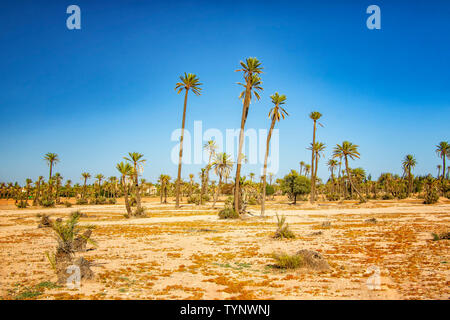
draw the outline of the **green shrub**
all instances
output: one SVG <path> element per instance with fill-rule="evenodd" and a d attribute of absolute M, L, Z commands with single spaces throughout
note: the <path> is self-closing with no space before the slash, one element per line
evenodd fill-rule
<path fill-rule="evenodd" d="M 110 198 L 109 200 L 108 198 L 108 204 L 116 204 L 117 202 L 118 201 L 114 198 Z"/>
<path fill-rule="evenodd" d="M 334 193 L 328 193 L 330 194 L 326 194 L 326 199 L 329 201 L 338 201 L 339 199 L 339 195 Z"/>
<path fill-rule="evenodd" d="M 254 197 L 250 197 L 247 202 L 248 205 L 257 205 L 258 203 L 257 199 Z"/>
<path fill-rule="evenodd" d="M 145 216 L 145 210 L 142 206 L 141 208 L 136 209 L 134 213 L 134 216 Z"/>
<path fill-rule="evenodd" d="M 433 188 L 433 189 L 426 192 L 424 200 L 424 204 L 433 204 L 438 202 L 439 198 L 438 192 Z"/>
<path fill-rule="evenodd" d="M 94 198 L 90 199 L 90 204 L 99 205 L 106 204 L 107 202 L 106 198 L 104 197 L 96 197 L 98 198 Z"/>
<path fill-rule="evenodd" d="M 54 207 L 55 205 L 55 201 L 51 199 L 45 199 L 41 201 L 41 205 L 44 207 Z"/>
<path fill-rule="evenodd" d="M 79 205 L 84 205 L 88 204 L 88 200 L 83 198 L 80 198 L 76 200 L 76 204 Z"/>
<path fill-rule="evenodd" d="M 29 205 L 28 204 L 26 201 L 22 200 L 20 200 L 17 204 L 16 202 L 16 206 L 21 209 L 24 208 L 25 208 Z"/>
<path fill-rule="evenodd" d="M 188 197 L 187 202 L 193 204 L 191 203 L 195 204 L 200 205 L 200 195 L 198 194 L 194 194 L 196 195 L 190 195 L 192 196 Z M 210 200 L 210 196 L 208 195 L 203 195 L 203 203 L 208 202 Z"/>
<path fill-rule="evenodd" d="M 222 219 L 234 219 L 239 218 L 239 215 L 234 209 L 230 208 L 225 208 L 219 211 L 219 218 Z"/>
<path fill-rule="evenodd" d="M 72 205 L 69 201 L 65 201 L 64 204 L 67 208 L 71 207 Z"/>
<path fill-rule="evenodd" d="M 393 200 L 394 198 L 392 194 L 385 194 L 382 196 L 382 200 Z"/>
<path fill-rule="evenodd" d="M 283 239 L 285 238 L 290 239 L 294 239 L 295 237 L 294 233 L 289 229 L 289 225 L 285 222 L 286 218 L 283 214 L 280 218 L 277 213 L 277 229 L 273 237 L 277 239 Z"/>
<path fill-rule="evenodd" d="M 279 253 L 281 254 L 274 253 L 273 252 L 272 257 L 276 262 L 275 267 L 282 269 L 295 269 L 301 267 L 303 264 L 303 260 L 302 256 L 298 255 L 289 255 L 285 253 Z"/>

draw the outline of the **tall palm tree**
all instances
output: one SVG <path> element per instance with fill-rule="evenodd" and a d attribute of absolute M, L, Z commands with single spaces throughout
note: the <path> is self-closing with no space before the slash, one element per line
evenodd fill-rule
<path fill-rule="evenodd" d="M 331 173 L 332 189 L 333 194 L 335 191 L 335 182 L 334 171 L 338 165 L 338 161 L 334 159 L 329 159 L 329 161 L 327 163 L 328 168 Z"/>
<path fill-rule="evenodd" d="M 275 175 L 271 172 L 268 173 L 269 179 L 269 184 L 272 185 L 272 181 L 274 176 Z"/>
<path fill-rule="evenodd" d="M 27 178 L 26 181 L 25 189 L 26 191 L 26 200 L 25 200 L 27 204 L 28 207 L 28 200 L 30 193 L 32 181 L 30 178 Z"/>
<path fill-rule="evenodd" d="M 52 170 L 54 165 L 55 165 L 60 161 L 58 155 L 55 153 L 47 153 L 44 157 L 44 159 L 48 164 L 50 168 L 49 177 L 50 180 L 52 177 Z"/>
<path fill-rule="evenodd" d="M 65 188 L 66 192 L 65 190 L 65 196 L 67 200 L 70 198 L 70 191 L 72 182 L 69 178 L 66 182 Z"/>
<path fill-rule="evenodd" d="M 181 173 L 182 163 L 183 145 L 184 133 L 186 114 L 187 101 L 189 89 L 196 95 L 201 95 L 202 87 L 199 87 L 203 84 L 199 82 L 199 78 L 194 74 L 186 74 L 185 72 L 184 76 L 180 76 L 181 81 L 176 84 L 175 91 L 176 89 L 178 94 L 185 90 L 185 94 L 183 111 L 182 126 L 180 141 L 179 159 L 177 180 L 176 183 L 176 207 L 179 208 L 180 196 L 180 191 Z"/>
<path fill-rule="evenodd" d="M 61 173 L 55 173 L 54 178 L 56 186 L 55 187 L 55 199 L 57 204 L 61 203 L 60 202 L 59 192 L 61 185 L 61 184 L 63 177 L 59 174 Z"/>
<path fill-rule="evenodd" d="M 417 162 L 413 155 L 407 154 L 409 155 L 406 155 L 402 163 L 402 165 L 405 171 L 407 172 L 408 176 L 408 185 L 409 183 L 408 190 L 408 196 L 412 193 L 413 181 L 411 171 L 411 169 L 415 167 L 417 163 Z"/>
<path fill-rule="evenodd" d="M 312 148 L 311 172 L 311 196 L 310 200 L 312 204 L 315 200 L 315 171 L 314 162 L 315 152 Z M 322 114 L 320 112 L 314 111 L 312 112 L 311 112 L 309 116 L 313 121 L 313 137 L 312 146 L 316 145 L 315 144 L 316 132 L 316 127 L 317 121 L 321 118 Z M 318 124 L 322 126 L 321 122 Z"/>
<path fill-rule="evenodd" d="M 305 164 L 305 176 L 308 176 L 311 170 L 311 165 L 309 164 Z"/>
<path fill-rule="evenodd" d="M 249 177 L 252 183 L 253 183 L 253 181 L 255 177 L 255 173 L 251 172 L 249 173 Z"/>
<path fill-rule="evenodd" d="M 98 188 L 99 192 L 98 190 L 98 194 L 100 197 L 102 190 L 102 183 L 101 183 L 104 178 L 105 178 L 103 174 L 97 174 L 95 177 L 95 179 L 97 179 Z"/>
<path fill-rule="evenodd" d="M 358 189 L 354 186 L 350 172 L 348 164 L 348 158 L 352 159 L 353 160 L 356 158 L 360 159 L 360 153 L 358 152 L 358 148 L 359 146 L 347 141 L 344 141 L 340 146 L 338 143 L 334 149 L 333 154 L 334 159 L 335 158 L 340 158 L 340 157 L 344 158 L 347 176 L 347 178 L 350 184 L 352 189 L 355 190 L 360 198 L 361 202 L 366 202 L 366 200 L 361 194 Z"/>
<path fill-rule="evenodd" d="M 139 212 L 142 210 L 141 207 L 141 200 L 139 184 L 138 178 L 139 174 L 143 171 L 143 166 L 147 160 L 143 159 L 144 155 L 137 152 L 130 152 L 128 153 L 129 157 L 124 157 L 125 160 L 129 162 L 133 165 L 133 175 L 135 187 L 136 199 L 136 211 Z"/>
<path fill-rule="evenodd" d="M 274 107 L 270 109 L 268 117 L 271 118 L 271 124 L 267 138 L 266 144 L 266 148 L 262 179 L 262 193 L 263 191 L 261 206 L 261 216 L 264 216 L 265 210 L 266 186 L 266 180 L 267 164 L 270 142 L 273 130 L 275 126 L 275 123 L 280 121 L 281 119 L 285 119 L 285 116 L 289 116 L 287 112 L 282 106 L 286 103 L 286 95 L 279 95 L 277 91 L 276 93 L 270 96 L 271 100 L 274 105 Z"/>
<path fill-rule="evenodd" d="M 442 166 L 440 164 L 438 165 L 437 166 L 438 171 L 437 178 L 438 180 L 440 178 L 440 174 Z"/>
<path fill-rule="evenodd" d="M 132 177 L 134 174 L 134 168 L 128 163 L 121 162 L 116 165 L 117 169 L 121 175 L 120 180 L 123 189 L 125 204 L 127 212 L 127 216 L 130 217 L 132 214 L 131 207 L 129 201 L 128 194 L 127 177 Z"/>
<path fill-rule="evenodd" d="M 443 181 L 445 179 L 446 161 L 445 162 L 446 158 L 450 158 L 450 144 L 446 141 L 441 141 L 436 147 L 436 154 L 441 158 L 442 158 L 443 163 L 442 166 L 443 169 L 442 178 Z"/>
<path fill-rule="evenodd" d="M 303 167 L 305 166 L 305 162 L 304 161 L 300 161 L 299 165 L 300 163 L 300 170 L 299 175 L 302 175 Z"/>
<path fill-rule="evenodd" d="M 261 86 L 262 82 L 258 75 L 262 73 L 262 67 L 257 58 L 252 57 L 246 59 L 246 62 L 241 61 L 240 64 L 242 68 L 235 71 L 242 72 L 246 84 L 239 83 L 237 84 L 244 86 L 245 90 L 240 94 L 239 98 L 243 100 L 243 105 L 239 138 L 239 145 L 236 172 L 234 194 L 234 208 L 237 213 L 240 213 L 239 203 L 240 205 L 240 176 L 242 156 L 242 151 L 244 139 L 244 131 L 252 95 L 253 94 L 259 101 L 260 97 L 258 91 L 264 90 Z"/>
<path fill-rule="evenodd" d="M 313 157 L 315 162 L 312 168 L 312 176 L 314 180 L 316 179 L 318 167 L 318 161 L 325 148 L 325 144 L 321 142 L 316 142 L 307 149 L 312 151 L 314 155 Z M 314 188 L 310 190 L 312 191 L 310 192 L 316 192 L 315 185 L 315 181 L 314 184 Z M 315 200 L 315 194 L 313 195 L 312 193 L 311 198 Z"/>
<path fill-rule="evenodd" d="M 219 178 L 219 180 L 217 190 L 214 199 L 212 208 L 213 207 L 214 209 L 218 196 L 219 196 L 222 180 L 223 177 L 230 174 L 231 171 L 233 166 L 233 163 L 230 156 L 223 152 L 223 153 L 216 154 L 214 162 L 212 164 L 212 169 L 213 167 L 215 173 Z"/>
<path fill-rule="evenodd" d="M 85 199 L 86 196 L 87 180 L 92 177 L 91 176 L 89 173 L 85 172 L 84 173 L 83 171 L 82 176 L 84 180 L 82 195 L 82 199 Z"/>

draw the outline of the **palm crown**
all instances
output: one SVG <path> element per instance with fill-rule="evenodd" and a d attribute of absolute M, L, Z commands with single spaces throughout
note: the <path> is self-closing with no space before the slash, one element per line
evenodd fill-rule
<path fill-rule="evenodd" d="M 286 96 L 284 95 L 279 95 L 278 92 L 277 92 L 269 97 L 272 99 L 272 103 L 276 106 L 272 108 L 269 113 L 269 118 L 275 119 L 275 121 L 280 121 L 281 118 L 285 119 L 285 116 L 289 116 L 288 112 L 280 105 L 284 105 L 286 102 Z"/>
<path fill-rule="evenodd" d="M 176 90 L 178 90 L 177 93 L 178 94 L 184 90 L 188 91 L 191 90 L 197 95 L 201 95 L 201 91 L 202 89 L 200 86 L 203 84 L 199 82 L 199 78 L 194 74 L 188 73 L 184 73 L 184 75 L 180 76 L 180 78 L 181 82 L 176 83 L 175 91 Z"/>
<path fill-rule="evenodd" d="M 344 157 L 348 156 L 352 159 L 361 157 L 360 156 L 360 154 L 357 149 L 359 146 L 348 141 L 344 141 L 341 145 L 337 144 L 333 152 L 333 157 Z"/>

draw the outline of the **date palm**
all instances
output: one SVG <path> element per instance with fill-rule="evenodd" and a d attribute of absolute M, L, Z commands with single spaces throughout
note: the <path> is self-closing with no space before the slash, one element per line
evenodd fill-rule
<path fill-rule="evenodd" d="M 315 173 L 316 171 L 314 163 L 315 158 L 315 154 L 314 150 L 310 149 L 312 150 L 311 171 L 311 196 L 310 200 L 313 204 L 315 200 Z M 318 120 L 322 117 L 321 113 L 316 111 L 312 111 L 309 116 L 313 121 L 313 138 L 312 145 L 314 146 L 315 144 L 316 132 Z M 319 123 L 320 127 L 321 126 L 323 124 Z"/>
<path fill-rule="evenodd" d="M 305 164 L 305 176 L 308 176 L 310 173 L 311 169 L 311 165 L 309 164 Z"/>
<path fill-rule="evenodd" d="M 352 189 L 355 190 L 359 197 L 361 202 L 366 202 L 366 200 L 361 194 L 358 189 L 354 186 L 349 168 L 348 162 L 348 158 L 354 160 L 355 158 L 359 159 L 361 154 L 357 151 L 359 146 L 347 141 L 344 141 L 340 146 L 338 143 L 334 149 L 333 154 L 334 159 L 335 158 L 344 158 L 347 176 L 347 178 L 349 182 Z"/>
<path fill-rule="evenodd" d="M 300 170 L 299 175 L 302 175 L 303 167 L 305 166 L 305 162 L 303 161 L 301 161 L 299 162 L 300 166 Z"/>
<path fill-rule="evenodd" d="M 57 204 L 61 203 L 60 202 L 59 192 L 60 190 L 63 177 L 59 174 L 61 173 L 55 173 L 54 177 L 53 178 L 55 182 L 55 199 Z"/>
<path fill-rule="evenodd" d="M 43 176 L 39 176 L 37 180 L 36 182 L 35 180 L 35 185 L 36 189 L 35 194 L 33 201 L 33 206 L 39 205 L 41 202 L 40 203 L 41 189 L 41 185 L 44 178 Z"/>
<path fill-rule="evenodd" d="M 325 148 L 325 144 L 321 142 L 315 142 L 314 144 L 310 144 L 312 145 L 307 149 L 312 151 L 314 156 L 313 157 L 315 163 L 312 167 L 312 176 L 314 180 L 317 175 L 318 165 L 318 161 Z M 311 192 L 316 192 L 315 183 L 314 181 L 314 188 L 311 188 Z M 315 201 L 315 194 L 311 194 L 311 198 Z"/>
<path fill-rule="evenodd" d="M 134 174 L 134 168 L 128 163 L 121 162 L 116 165 L 116 169 L 118 170 L 121 175 L 120 178 L 120 182 L 122 186 L 123 190 L 125 203 L 127 214 L 128 217 L 132 216 L 132 212 L 128 196 L 128 188 L 127 179 L 128 177 L 132 177 Z"/>
<path fill-rule="evenodd" d="M 212 160 L 216 153 L 217 148 L 218 148 L 215 141 L 214 140 L 210 140 L 206 143 L 205 143 L 203 147 L 205 151 L 207 151 L 209 155 L 208 163 L 206 167 L 206 172 L 205 183 L 201 185 L 203 186 L 201 187 L 208 189 L 209 179 L 209 172 L 211 168 Z M 203 192 L 204 193 L 205 191 L 206 190 L 204 188 Z"/>
<path fill-rule="evenodd" d="M 436 150 L 435 150 L 438 157 L 442 158 L 443 163 L 442 166 L 443 171 L 442 176 L 442 180 L 446 179 L 445 178 L 446 162 L 446 158 L 450 158 L 450 144 L 446 141 L 442 141 L 437 145 L 436 146 Z"/>
<path fill-rule="evenodd" d="M 194 74 L 188 74 L 184 73 L 180 78 L 181 82 L 176 83 L 175 91 L 176 89 L 178 94 L 185 90 L 184 104 L 183 108 L 182 127 L 180 139 L 179 161 L 178 168 L 178 172 L 176 184 L 176 208 L 179 208 L 180 204 L 180 194 L 181 172 L 182 166 L 183 144 L 186 115 L 188 93 L 190 89 L 196 96 L 201 95 L 202 87 L 199 87 L 203 84 L 199 82 L 199 78 Z"/>
<path fill-rule="evenodd" d="M 268 173 L 269 179 L 269 184 L 272 185 L 272 181 L 274 176 L 275 175 L 271 172 Z"/>
<path fill-rule="evenodd" d="M 282 107 L 286 102 L 286 95 L 281 95 L 277 92 L 270 96 L 271 100 L 274 105 L 274 107 L 270 109 L 268 116 L 271 120 L 271 124 L 267 138 L 266 145 L 265 157 L 263 170 L 262 181 L 262 189 L 263 195 L 262 193 L 261 212 L 261 216 L 264 216 L 265 210 L 266 186 L 266 182 L 267 164 L 270 142 L 272 133 L 276 123 L 288 116 L 288 112 Z"/>
<path fill-rule="evenodd" d="M 103 174 L 97 174 L 95 177 L 95 179 L 97 179 L 98 188 L 99 192 L 98 190 L 98 195 L 101 196 L 102 188 L 102 180 L 104 180 L 104 178 L 105 178 Z"/>
<path fill-rule="evenodd" d="M 237 213 L 240 213 L 240 176 L 242 156 L 242 151 L 244 139 L 244 131 L 252 95 L 253 94 L 259 101 L 260 97 L 258 92 L 264 90 L 261 86 L 261 80 L 258 75 L 262 73 L 262 67 L 257 58 L 251 57 L 252 58 L 247 58 L 245 62 L 241 61 L 240 64 L 242 68 L 235 71 L 243 73 L 245 84 L 239 83 L 237 84 L 244 86 L 245 90 L 240 94 L 239 98 L 243 100 L 243 106 L 241 118 L 238 155 L 235 180 L 234 197 L 234 208 Z"/>
<path fill-rule="evenodd" d="M 417 162 L 413 155 L 407 154 L 409 155 L 406 155 L 402 163 L 402 165 L 405 171 L 407 172 L 408 176 L 408 197 L 411 192 L 412 194 L 413 181 L 411 172 L 412 168 L 413 168 L 416 166 Z"/>
<path fill-rule="evenodd" d="M 58 155 L 55 153 L 48 153 L 44 156 L 44 160 L 46 161 L 50 168 L 49 175 L 49 179 L 53 178 L 52 177 L 52 172 L 53 166 L 57 164 L 60 161 Z"/>
<path fill-rule="evenodd" d="M 87 180 L 92 177 L 91 176 L 89 173 L 85 172 L 84 173 L 83 171 L 82 176 L 84 180 L 82 195 L 82 199 L 85 199 L 86 196 Z"/>
<path fill-rule="evenodd" d="M 133 178 L 135 186 L 136 200 L 136 211 L 139 212 L 142 210 L 141 207 L 141 200 L 139 183 L 138 178 L 139 174 L 143 171 L 143 166 L 147 160 L 143 159 L 144 155 L 137 152 L 128 152 L 129 157 L 124 157 L 124 159 L 132 164 L 133 168 Z"/>
<path fill-rule="evenodd" d="M 215 173 L 219 178 L 217 190 L 214 199 L 212 208 L 213 207 L 214 208 L 218 197 L 219 195 L 223 177 L 230 174 L 231 171 L 233 166 L 233 163 L 230 156 L 225 153 L 218 153 L 220 154 L 216 154 L 214 161 L 212 164 L 212 168 L 213 168 Z"/>

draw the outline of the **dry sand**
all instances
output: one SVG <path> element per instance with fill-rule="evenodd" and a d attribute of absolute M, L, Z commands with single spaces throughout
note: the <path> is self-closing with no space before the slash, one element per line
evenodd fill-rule
<path fill-rule="evenodd" d="M 450 299 L 449 240 L 432 241 L 431 233 L 449 232 L 450 222 L 450 202 L 445 200 L 435 205 L 422 205 L 419 200 L 391 201 L 374 201 L 361 205 L 350 202 L 288 205 L 285 199 L 269 200 L 266 218 L 259 218 L 259 206 L 250 207 L 253 216 L 240 220 L 227 221 L 218 219 L 217 212 L 207 205 L 201 207 L 186 204 L 179 210 L 175 210 L 173 202 L 161 206 L 158 198 L 145 198 L 143 204 L 149 217 L 137 219 L 124 219 L 124 205 L 90 205 L 44 209 L 40 208 L 16 209 L 12 201 L 0 200 L 0 298 L 8 299 L 31 296 L 33 292 L 41 292 L 32 299 Z M 81 219 L 82 223 L 96 225 L 93 235 L 99 246 L 83 254 L 86 258 L 95 262 L 95 278 L 83 283 L 78 290 L 65 287 L 36 289 L 44 282 L 56 282 L 56 277 L 45 255 L 45 251 L 53 251 L 56 244 L 52 231 L 47 228 L 37 228 L 37 213 L 48 213 L 52 218 L 65 217 L 77 209 L 88 216 Z M 312 249 L 320 252 L 330 264 L 332 270 L 319 273 L 303 270 L 283 271 L 272 267 L 272 252 L 294 253 L 301 249 Z M 276 240 L 271 237 L 276 228 L 276 213 L 285 215 L 290 227 L 297 237 L 293 240 Z M 380 288 L 372 290 L 365 284 L 376 276 L 374 270 L 380 270 Z M 376 223 L 366 222 L 375 217 Z"/>

